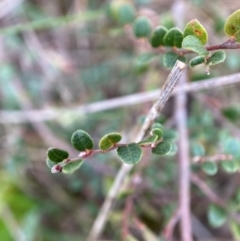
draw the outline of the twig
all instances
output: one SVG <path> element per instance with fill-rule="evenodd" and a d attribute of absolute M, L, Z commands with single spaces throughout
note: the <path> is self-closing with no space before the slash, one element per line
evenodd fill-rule
<path fill-rule="evenodd" d="M 149 112 L 136 139 L 137 142 L 141 141 L 147 133 L 148 130 L 151 126 L 154 121 L 159 115 L 166 102 L 170 96 L 173 89 L 180 77 L 183 71 L 186 66 L 183 62 L 177 61 L 171 72 L 168 77 L 163 87 L 159 97 Z M 110 211 L 112 204 L 116 197 L 122 184 L 124 179 L 129 172 L 133 166 L 125 164 L 123 164 L 118 173 L 111 188 L 95 221 L 91 230 L 89 236 L 87 240 L 90 241 L 94 241 L 98 238 L 102 231 L 104 227 Z"/>
<path fill-rule="evenodd" d="M 64 114 L 76 114 L 83 115 L 91 113 L 95 113 L 101 111 L 118 108 L 120 107 L 133 105 L 142 103 L 156 99 L 159 94 L 160 90 L 154 90 L 156 91 L 138 93 L 122 97 L 114 98 L 107 100 L 101 101 L 94 103 L 88 104 L 75 108 L 70 109 L 65 108 L 51 109 L 36 110 L 16 111 L 0 111 L 0 117 L 1 115 L 0 123 L 23 123 L 29 121 L 33 122 L 46 121 L 58 118 Z M 204 80 L 200 82 L 186 83 L 179 86 L 176 86 L 172 94 L 175 95 L 181 92 L 198 92 L 201 90 L 214 88 L 227 86 L 229 85 L 236 84 L 240 82 L 240 73 Z"/>
<path fill-rule="evenodd" d="M 166 240 L 167 241 L 172 241 L 173 239 L 173 234 L 174 228 L 179 220 L 180 218 L 180 209 L 178 208 L 173 215 L 166 226 L 164 230 L 164 236 Z"/>
<path fill-rule="evenodd" d="M 181 220 L 180 224 L 182 241 L 191 241 L 192 239 L 191 223 L 190 200 L 190 172 L 189 165 L 190 161 L 189 152 L 188 133 L 187 128 L 187 118 L 186 105 L 187 97 L 185 93 L 179 93 L 176 97 L 175 107 L 176 115 L 175 115 L 177 127 L 179 134 L 179 138 L 178 145 L 179 149 L 178 153 L 179 167 L 179 179 L 180 177 L 179 183 L 180 219 Z M 184 83 L 187 78 L 185 74 L 182 78 L 180 83 Z"/>
<path fill-rule="evenodd" d="M 193 157 L 192 161 L 196 163 L 200 162 L 200 163 L 209 161 L 212 162 L 228 161 L 232 160 L 233 158 L 233 156 L 228 154 L 216 154 L 212 156 L 197 156 Z"/>
<path fill-rule="evenodd" d="M 191 175 L 191 179 L 192 183 L 193 183 L 198 187 L 199 187 L 202 192 L 210 199 L 210 201 L 222 207 L 225 207 L 225 202 L 212 191 L 206 183 L 202 180 L 195 174 L 192 173 Z"/>

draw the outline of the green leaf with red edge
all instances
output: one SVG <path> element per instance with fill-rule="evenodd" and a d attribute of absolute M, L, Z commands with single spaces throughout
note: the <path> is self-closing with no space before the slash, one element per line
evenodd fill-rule
<path fill-rule="evenodd" d="M 192 35 L 198 38 L 204 46 L 207 43 L 208 39 L 208 34 L 206 30 L 202 25 L 197 19 L 194 19 L 187 23 L 183 32 L 183 34 L 184 38 L 189 35 Z"/>
<path fill-rule="evenodd" d="M 150 42 L 152 46 L 152 47 L 156 48 L 160 46 L 164 45 L 164 37 L 168 31 L 167 28 L 166 28 L 162 26 L 157 26 L 153 31 L 150 38 Z"/>
<path fill-rule="evenodd" d="M 93 140 L 90 135 L 86 132 L 82 130 L 78 130 L 74 132 L 71 138 L 71 142 L 73 146 L 76 150 L 81 151 L 91 150 L 93 147 Z"/>
<path fill-rule="evenodd" d="M 183 34 L 181 30 L 179 28 L 175 27 L 173 28 L 171 28 L 165 35 L 163 41 L 164 41 L 164 45 L 169 46 L 180 48 L 181 48 L 183 39 Z"/>
<path fill-rule="evenodd" d="M 194 58 L 190 60 L 189 65 L 191 68 L 192 68 L 205 62 L 205 58 L 202 56 L 198 56 L 194 57 Z"/>
<path fill-rule="evenodd" d="M 225 23 L 224 28 L 225 33 L 230 36 L 235 37 L 236 37 L 236 34 L 239 35 L 240 27 L 240 9 L 236 11 L 229 16 Z M 239 37 L 238 39 L 238 43 L 240 41 Z"/>
<path fill-rule="evenodd" d="M 68 152 L 64 150 L 58 148 L 52 147 L 48 149 L 47 154 L 48 157 L 51 162 L 58 163 L 63 161 L 63 160 L 68 158 L 69 156 Z"/>
<path fill-rule="evenodd" d="M 116 132 L 112 132 L 112 133 L 107 134 L 102 137 L 99 142 L 99 148 L 102 150 L 106 150 L 113 146 L 115 144 L 119 142 L 122 138 L 121 134 Z"/>
<path fill-rule="evenodd" d="M 209 59 L 207 61 L 207 65 L 216 65 L 220 63 L 224 62 L 225 58 L 226 58 L 226 54 L 225 51 L 221 50 L 217 51 L 211 55 Z"/>
<path fill-rule="evenodd" d="M 172 148 L 172 144 L 171 143 L 167 141 L 163 141 L 163 142 L 158 143 L 156 147 L 152 149 L 152 153 L 158 155 L 163 156 L 167 155 L 171 152 Z"/>
<path fill-rule="evenodd" d="M 141 158 L 142 158 L 143 152 L 140 146 L 136 143 L 131 143 L 127 145 L 119 147 L 117 150 L 118 158 L 119 156 L 120 160 L 127 164 L 132 165 L 137 163 L 140 162 Z"/>
<path fill-rule="evenodd" d="M 70 162 L 63 166 L 62 171 L 64 173 L 68 174 L 72 174 L 74 172 L 79 169 L 84 162 L 82 159 L 77 159 L 75 160 Z"/>
<path fill-rule="evenodd" d="M 143 16 L 140 16 L 136 18 L 133 24 L 133 29 L 134 35 L 138 38 L 144 38 L 149 36 L 152 30 L 152 26 L 151 22 L 147 17 Z"/>
<path fill-rule="evenodd" d="M 185 60 L 187 59 L 183 56 L 181 56 L 173 52 L 168 52 L 164 54 L 163 57 L 163 63 L 165 67 L 169 69 L 170 69 L 171 67 L 172 69 L 175 64 L 177 60 L 179 60 L 183 62 L 187 61 Z"/>
<path fill-rule="evenodd" d="M 197 53 L 202 56 L 206 56 L 208 55 L 208 51 L 205 48 L 202 43 L 199 39 L 192 35 L 190 35 L 186 37 L 183 40 L 182 44 L 182 48 L 190 50 Z"/>

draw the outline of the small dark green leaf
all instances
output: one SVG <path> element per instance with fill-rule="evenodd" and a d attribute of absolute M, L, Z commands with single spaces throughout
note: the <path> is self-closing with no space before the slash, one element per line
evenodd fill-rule
<path fill-rule="evenodd" d="M 183 40 L 182 44 L 182 48 L 190 50 L 199 54 L 200 55 L 206 56 L 208 55 L 208 51 L 205 49 L 203 45 L 199 39 L 192 35 L 190 35 L 186 37 Z"/>
<path fill-rule="evenodd" d="M 218 167 L 216 163 L 214 162 L 207 161 L 201 164 L 202 171 L 208 175 L 215 175 L 217 173 L 218 169 Z"/>
<path fill-rule="evenodd" d="M 148 145 L 154 143 L 158 140 L 158 135 L 154 134 L 152 135 L 149 136 L 149 137 L 144 140 L 140 142 L 137 143 L 140 145 Z"/>
<path fill-rule="evenodd" d="M 152 129 L 158 128 L 162 130 L 164 129 L 163 125 L 157 122 L 155 122 L 154 124 L 153 122 Z"/>
<path fill-rule="evenodd" d="M 80 168 L 83 163 L 83 160 L 82 159 L 78 159 L 73 161 L 72 161 L 68 163 L 62 168 L 62 172 L 67 174 L 71 174 Z"/>
<path fill-rule="evenodd" d="M 106 150 L 111 147 L 115 144 L 119 142 L 120 141 L 122 137 L 121 134 L 120 134 L 116 132 L 112 132 L 112 133 L 107 134 L 100 139 L 99 144 L 99 148 L 102 150 Z"/>
<path fill-rule="evenodd" d="M 240 9 L 236 11 L 230 15 L 226 21 L 224 28 L 225 33 L 230 36 L 234 36 L 234 38 L 236 34 L 240 29 Z"/>
<path fill-rule="evenodd" d="M 222 209 L 222 208 L 215 205 L 210 205 L 210 206 L 208 210 L 208 218 L 209 222 L 212 227 L 217 228 L 221 227 L 226 221 L 227 217 L 225 210 Z"/>
<path fill-rule="evenodd" d="M 130 165 L 138 163 L 141 159 L 143 154 L 141 147 L 137 144 L 135 143 L 131 143 L 126 146 L 122 146 L 117 149 L 117 153 L 120 159 L 125 163 Z"/>
<path fill-rule="evenodd" d="M 226 172 L 230 173 L 234 173 L 238 171 L 239 169 L 239 163 L 235 160 L 230 160 L 228 161 L 223 161 L 221 162 L 221 166 Z"/>
<path fill-rule="evenodd" d="M 156 147 L 152 149 L 152 153 L 158 155 L 163 156 L 167 155 L 171 152 L 172 146 L 172 144 L 171 143 L 167 141 L 163 141 L 163 142 L 158 143 Z"/>
<path fill-rule="evenodd" d="M 170 68 L 172 68 L 175 64 L 177 60 L 179 60 L 183 62 L 187 61 L 185 60 L 187 59 L 183 56 L 180 56 L 177 54 L 173 52 L 168 52 L 164 54 L 163 57 L 163 63 L 165 67 L 169 69 Z"/>
<path fill-rule="evenodd" d="M 151 134 L 152 133 L 155 135 L 157 135 L 157 140 L 160 140 L 163 136 L 163 130 L 160 128 L 154 128 L 151 130 Z"/>
<path fill-rule="evenodd" d="M 224 61 L 226 57 L 226 53 L 224 51 L 220 50 L 218 51 L 217 51 L 211 55 L 212 56 L 208 59 L 207 64 L 208 65 L 214 65 L 224 62 Z"/>
<path fill-rule="evenodd" d="M 69 157 L 69 155 L 67 151 L 60 149 L 52 147 L 48 149 L 47 154 L 48 158 L 53 162 L 56 163 L 61 162 L 65 159 Z"/>
<path fill-rule="evenodd" d="M 186 25 L 183 33 L 184 39 L 187 36 L 192 35 L 198 38 L 204 46 L 207 43 L 208 39 L 208 35 L 206 30 L 197 19 L 194 19 L 187 23 L 187 25 Z"/>
<path fill-rule="evenodd" d="M 172 28 L 165 34 L 164 39 L 164 45 L 168 46 L 172 46 L 172 47 L 174 46 L 180 48 L 181 48 L 183 39 L 183 35 L 181 31 L 181 30 L 176 27 Z"/>
<path fill-rule="evenodd" d="M 164 37 L 168 30 L 165 27 L 161 26 L 157 26 L 153 31 L 151 35 L 150 42 L 153 48 L 154 46 L 154 48 L 164 45 L 164 40 L 163 42 Z"/>
<path fill-rule="evenodd" d="M 48 157 L 46 160 L 46 165 L 51 169 L 56 163 L 57 162 L 52 162 Z"/>
<path fill-rule="evenodd" d="M 205 58 L 202 56 L 198 56 L 194 57 L 194 58 L 190 60 L 189 65 L 192 69 L 194 67 L 205 62 Z"/>
<path fill-rule="evenodd" d="M 136 18 L 133 24 L 133 31 L 135 35 L 137 38 L 141 38 L 148 37 L 150 34 L 152 29 L 152 25 L 150 21 L 147 17 L 141 16 L 140 16 Z"/>
<path fill-rule="evenodd" d="M 74 132 L 71 138 L 71 142 L 73 146 L 76 150 L 81 151 L 91 150 L 93 147 L 93 140 L 89 134 L 82 130 L 78 130 Z"/>

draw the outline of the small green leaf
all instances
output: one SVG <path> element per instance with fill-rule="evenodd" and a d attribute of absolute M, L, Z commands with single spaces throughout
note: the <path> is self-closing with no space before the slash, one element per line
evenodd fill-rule
<path fill-rule="evenodd" d="M 234 173 L 238 171 L 239 169 L 239 163 L 235 160 L 230 160 L 228 161 L 223 161 L 221 162 L 221 166 L 226 172 L 230 173 Z"/>
<path fill-rule="evenodd" d="M 221 207 L 214 205 L 210 205 L 210 206 L 208 210 L 208 218 L 209 222 L 212 227 L 217 228 L 221 227 L 226 221 L 227 217 L 225 210 L 224 211 Z"/>
<path fill-rule="evenodd" d="M 143 154 L 141 147 L 137 144 L 135 143 L 131 143 L 126 146 L 122 146 L 117 149 L 117 153 L 120 159 L 125 163 L 130 165 L 138 163 L 141 159 Z"/>
<path fill-rule="evenodd" d="M 226 57 L 226 53 L 224 51 L 220 50 L 218 51 L 217 51 L 211 55 L 212 56 L 208 59 L 207 64 L 208 65 L 214 65 L 224 62 L 224 61 Z"/>
<path fill-rule="evenodd" d="M 154 48 L 164 45 L 164 40 L 163 42 L 164 37 L 168 30 L 165 27 L 161 26 L 157 26 L 153 31 L 151 35 L 150 42 L 153 48 L 154 46 Z"/>
<path fill-rule="evenodd" d="M 174 46 L 180 48 L 181 48 L 183 39 L 183 35 L 181 31 L 181 30 L 176 27 L 172 28 L 165 34 L 164 39 L 164 45 L 168 46 L 172 46 L 172 47 Z"/>
<path fill-rule="evenodd" d="M 113 146 L 114 144 L 118 143 L 121 139 L 122 138 L 121 134 L 120 134 L 116 132 L 112 132 L 112 133 L 107 134 L 102 137 L 99 142 L 99 148 L 102 150 L 106 150 Z"/>
<path fill-rule="evenodd" d="M 162 130 L 164 129 L 163 125 L 157 122 L 155 122 L 154 124 L 153 122 L 152 129 L 158 128 Z"/>
<path fill-rule="evenodd" d="M 202 56 L 198 56 L 194 57 L 194 58 L 190 60 L 189 65 L 192 69 L 194 67 L 205 62 L 205 58 Z"/>
<path fill-rule="evenodd" d="M 158 155 L 163 156 L 167 155 L 171 152 L 172 146 L 172 144 L 171 143 L 167 141 L 163 141 L 163 142 L 158 143 L 156 147 L 152 149 L 152 153 Z"/>
<path fill-rule="evenodd" d="M 191 152 L 193 156 L 204 156 L 205 154 L 205 148 L 202 143 L 195 141 L 191 141 L 190 145 L 191 149 Z"/>
<path fill-rule="evenodd" d="M 55 163 L 61 162 L 65 159 L 69 157 L 69 155 L 67 151 L 60 149 L 52 147 L 48 149 L 47 154 L 47 155 L 50 160 L 51 161 Z"/>
<path fill-rule="evenodd" d="M 194 19 L 187 23 L 183 32 L 184 39 L 187 36 L 192 35 L 199 39 L 204 46 L 207 43 L 208 39 L 208 35 L 206 30 L 197 19 Z"/>
<path fill-rule="evenodd" d="M 157 135 L 157 140 L 160 140 L 163 136 L 163 130 L 160 128 L 154 128 L 150 131 L 155 135 Z"/>
<path fill-rule="evenodd" d="M 110 15 L 114 20 L 120 24 L 124 24 L 123 25 L 131 22 L 134 20 L 136 13 L 136 11 L 134 5 L 130 2 L 128 2 L 120 0 L 111 1 L 111 2 L 109 6 L 109 11 Z"/>
<path fill-rule="evenodd" d="M 164 54 L 163 57 L 163 63 L 165 67 L 169 69 L 170 68 L 172 68 L 175 64 L 177 60 L 179 60 L 183 62 L 187 61 L 185 60 L 187 59 L 183 56 L 180 56 L 177 54 L 173 52 L 168 52 Z"/>
<path fill-rule="evenodd" d="M 214 162 L 207 161 L 203 163 L 202 162 L 201 167 L 202 171 L 208 175 L 212 175 L 211 176 L 216 174 L 218 170 L 218 167 L 216 163 Z"/>
<path fill-rule="evenodd" d="M 93 140 L 89 134 L 82 130 L 78 130 L 74 132 L 71 138 L 71 142 L 73 146 L 76 150 L 81 151 L 91 150 L 93 147 Z"/>
<path fill-rule="evenodd" d="M 84 161 L 82 159 L 79 159 L 72 161 L 68 163 L 62 168 L 62 172 L 67 174 L 71 174 L 80 168 Z"/>
<path fill-rule="evenodd" d="M 240 29 L 240 9 L 236 11 L 230 15 L 226 21 L 224 28 L 225 33 L 230 36 L 234 36 L 234 38 L 236 34 Z"/>
<path fill-rule="evenodd" d="M 149 145 L 156 142 L 158 139 L 158 135 L 154 134 L 152 135 L 151 135 L 144 140 L 140 142 L 137 143 L 140 145 Z"/>
<path fill-rule="evenodd" d="M 231 231 L 233 236 L 234 240 L 240 240 L 240 227 L 239 223 L 238 223 L 234 221 L 233 220 L 230 224 Z"/>
<path fill-rule="evenodd" d="M 200 55 L 206 56 L 208 55 L 208 51 L 205 49 L 203 45 L 199 39 L 192 35 L 190 35 L 186 37 L 183 40 L 182 44 L 182 48 L 190 50 L 199 54 Z"/>
<path fill-rule="evenodd" d="M 150 21 L 147 17 L 141 16 L 140 16 L 136 18 L 133 24 L 133 31 L 135 35 L 137 38 L 141 38 L 148 37 L 150 34 L 152 29 L 152 25 Z"/>
<path fill-rule="evenodd" d="M 46 160 L 46 164 L 50 169 L 57 163 L 52 161 L 51 161 L 48 157 Z"/>

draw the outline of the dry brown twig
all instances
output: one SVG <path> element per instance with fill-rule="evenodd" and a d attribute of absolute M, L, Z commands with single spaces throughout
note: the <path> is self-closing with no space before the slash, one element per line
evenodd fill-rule
<path fill-rule="evenodd" d="M 161 111 L 171 94 L 184 69 L 187 66 L 183 62 L 177 61 L 175 65 L 169 75 L 163 87 L 159 97 L 152 107 L 147 116 L 136 139 L 136 143 L 140 141 L 147 135 L 148 131 L 152 124 L 159 115 Z M 124 179 L 133 167 L 132 165 L 123 164 L 118 173 L 110 190 L 96 219 L 95 220 L 87 241 L 93 241 L 97 240 L 101 233 L 104 227 L 110 211 L 112 204 L 116 197 L 122 184 Z"/>

